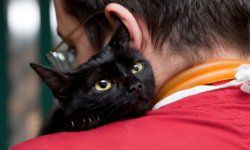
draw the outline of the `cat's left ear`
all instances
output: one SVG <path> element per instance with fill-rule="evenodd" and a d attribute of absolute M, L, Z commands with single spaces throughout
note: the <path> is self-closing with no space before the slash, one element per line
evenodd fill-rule
<path fill-rule="evenodd" d="M 64 95 L 66 90 L 67 90 L 69 84 L 72 79 L 73 78 L 68 75 L 64 74 L 39 65 L 37 64 L 30 63 L 30 65 L 36 72 L 47 85 L 52 91 L 54 95 L 59 101 L 65 99 Z"/>

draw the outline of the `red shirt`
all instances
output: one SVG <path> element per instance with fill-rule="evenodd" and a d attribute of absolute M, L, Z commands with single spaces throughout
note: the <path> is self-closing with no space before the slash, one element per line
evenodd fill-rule
<path fill-rule="evenodd" d="M 92 130 L 80 132 L 68 133 L 64 132 L 38 137 L 14 146 L 11 150 L 96 150 L 174 150 L 243 150 L 250 149 L 250 94 L 241 92 L 239 88 L 229 88 L 226 89 L 208 92 L 193 96 L 191 96 L 179 101 L 163 107 L 155 111 L 150 111 L 144 116 L 139 118 L 112 123 Z"/>

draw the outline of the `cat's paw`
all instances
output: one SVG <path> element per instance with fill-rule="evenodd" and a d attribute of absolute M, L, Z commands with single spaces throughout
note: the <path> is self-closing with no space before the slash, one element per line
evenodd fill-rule
<path fill-rule="evenodd" d="M 85 116 L 76 120 L 71 120 L 69 125 L 71 130 L 76 131 L 87 130 L 95 128 L 102 125 L 101 120 L 99 116 Z"/>

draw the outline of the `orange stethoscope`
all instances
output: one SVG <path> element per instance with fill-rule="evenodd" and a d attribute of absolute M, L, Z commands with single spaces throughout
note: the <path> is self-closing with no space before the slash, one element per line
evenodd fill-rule
<path fill-rule="evenodd" d="M 222 60 L 217 60 L 209 61 L 207 62 L 191 68 L 183 72 L 172 79 L 166 84 L 161 88 L 157 94 L 154 102 L 156 103 L 163 99 L 164 98 L 176 92 L 194 87 L 196 86 L 209 84 L 221 81 L 230 80 L 235 78 L 236 68 L 243 64 L 250 64 L 250 62 L 245 60 L 233 59 L 224 59 Z"/>

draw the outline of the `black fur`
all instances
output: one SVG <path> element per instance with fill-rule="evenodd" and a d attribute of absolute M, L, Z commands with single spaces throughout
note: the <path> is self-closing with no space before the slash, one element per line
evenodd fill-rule
<path fill-rule="evenodd" d="M 135 50 L 125 46 L 119 46 L 115 44 L 106 47 L 100 52 L 94 56 L 86 63 L 78 67 L 74 73 L 60 73 L 44 67 L 35 64 L 31 64 L 32 67 L 49 87 L 55 96 L 60 101 L 60 106 L 54 110 L 52 114 L 44 124 L 44 125 L 40 132 L 41 135 L 63 131 L 77 131 L 90 129 L 115 121 L 139 116 L 143 114 L 151 108 L 151 103 L 153 99 L 155 88 L 153 73 L 150 64 Z M 111 81 L 112 85 L 111 89 L 104 91 L 96 91 L 95 86 L 96 81 L 107 79 Z M 134 75 L 131 71 L 136 62 L 140 62 L 144 68 L 139 72 Z"/>

